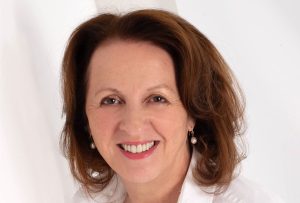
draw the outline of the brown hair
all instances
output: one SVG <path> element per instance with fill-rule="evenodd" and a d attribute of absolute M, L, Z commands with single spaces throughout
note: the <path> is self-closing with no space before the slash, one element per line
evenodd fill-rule
<path fill-rule="evenodd" d="M 175 14 L 159 10 L 139 10 L 124 15 L 102 14 L 93 18 L 82 24 L 72 33 L 63 59 L 62 70 L 62 84 L 64 101 L 63 110 L 65 117 L 65 123 L 61 138 L 62 147 L 66 157 L 68 158 L 73 176 L 78 180 L 87 191 L 99 191 L 106 187 L 114 174 L 112 170 L 97 151 L 90 149 L 90 138 L 85 110 L 86 89 L 87 83 L 87 71 L 91 56 L 95 49 L 106 40 L 116 38 L 127 40 L 145 41 L 150 42 L 167 51 L 173 59 L 175 71 L 177 86 L 181 100 L 187 112 L 196 121 L 194 131 L 199 141 L 194 147 L 201 155 L 194 170 L 194 176 L 200 185 L 207 186 L 215 185 L 219 188 L 227 185 L 233 178 L 234 170 L 243 157 L 239 152 L 235 143 L 235 137 L 241 134 L 244 121 L 243 120 L 244 103 L 242 94 L 229 68 L 219 53 L 210 41 L 192 25 Z M 91 171 L 98 171 L 101 175 L 96 178 L 92 176 Z"/>

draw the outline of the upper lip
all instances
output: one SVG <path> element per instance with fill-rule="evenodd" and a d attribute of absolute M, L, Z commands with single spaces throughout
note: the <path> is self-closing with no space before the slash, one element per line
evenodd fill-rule
<path fill-rule="evenodd" d="M 130 145 L 135 145 L 144 144 L 154 141 L 154 142 L 159 140 L 148 140 L 146 141 L 127 141 L 119 143 L 118 142 L 119 145 L 123 144 Z"/>

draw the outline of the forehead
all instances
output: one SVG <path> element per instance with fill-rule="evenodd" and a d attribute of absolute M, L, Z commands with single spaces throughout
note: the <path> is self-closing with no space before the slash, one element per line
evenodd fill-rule
<path fill-rule="evenodd" d="M 170 56 L 167 52 L 158 46 L 150 42 L 144 41 L 123 40 L 119 39 L 109 39 L 111 40 L 104 41 L 101 45 L 97 47 L 91 57 L 89 66 L 94 67 L 92 66 L 107 65 L 113 65 L 116 63 L 131 63 L 137 63 L 142 61 L 153 62 L 151 63 L 157 62 L 161 63 L 165 65 L 169 65 L 173 66 L 172 58 Z"/>
<path fill-rule="evenodd" d="M 141 41 L 110 40 L 103 43 L 96 49 L 92 55 L 89 66 L 89 80 L 95 80 L 104 82 L 118 79 L 119 80 L 123 80 L 128 83 L 129 78 L 130 82 L 134 82 L 136 78 L 139 79 L 143 78 L 146 83 L 150 79 L 154 82 L 157 80 L 163 80 L 167 82 L 175 82 L 174 65 L 171 56 L 163 49 L 149 42 Z"/>

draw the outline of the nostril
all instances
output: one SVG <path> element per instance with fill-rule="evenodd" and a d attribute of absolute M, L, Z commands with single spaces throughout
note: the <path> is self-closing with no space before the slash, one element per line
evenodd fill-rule
<path fill-rule="evenodd" d="M 119 124 L 118 129 L 128 135 L 138 135 L 143 134 L 145 126 L 146 125 L 139 120 L 140 121 L 131 121 L 127 120 L 127 121 L 120 123 L 120 126 Z"/>
<path fill-rule="evenodd" d="M 127 107 L 124 111 L 120 117 L 119 125 L 118 126 L 120 130 L 125 132 L 130 135 L 140 134 L 144 131 L 142 131 L 145 127 L 145 126 L 148 122 L 147 116 L 140 107 Z"/>

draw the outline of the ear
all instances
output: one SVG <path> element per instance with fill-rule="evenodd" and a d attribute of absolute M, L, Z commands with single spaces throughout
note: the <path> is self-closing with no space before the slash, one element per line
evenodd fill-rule
<path fill-rule="evenodd" d="M 194 119 L 190 116 L 188 116 L 187 126 L 188 130 L 188 131 L 192 131 L 194 129 L 195 125 L 195 119 Z"/>
<path fill-rule="evenodd" d="M 84 129 L 91 137 L 91 131 L 88 123 L 84 128 Z"/>

